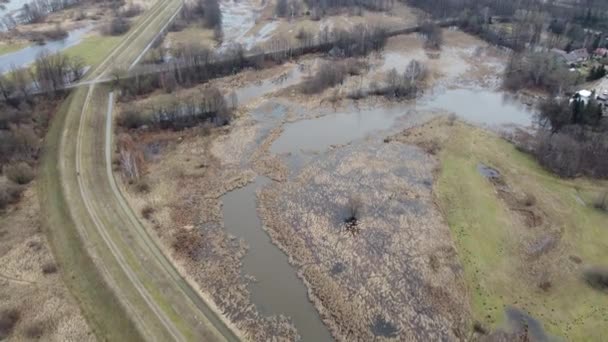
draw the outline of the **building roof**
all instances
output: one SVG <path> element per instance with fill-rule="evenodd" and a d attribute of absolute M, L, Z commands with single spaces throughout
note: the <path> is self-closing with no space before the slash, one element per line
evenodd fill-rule
<path fill-rule="evenodd" d="M 578 94 L 582 97 L 590 97 L 592 94 L 592 92 L 588 90 L 582 89 L 584 90 L 580 90 L 576 93 Z"/>
<path fill-rule="evenodd" d="M 606 56 L 608 53 L 608 49 L 604 48 L 597 48 L 594 52 L 595 55 L 604 56 Z"/>
<path fill-rule="evenodd" d="M 586 49 L 580 49 L 574 50 L 569 53 L 563 50 L 558 49 L 554 48 L 555 49 L 551 49 L 551 52 L 555 53 L 557 56 L 563 59 L 568 63 L 573 63 L 581 61 L 589 58 L 589 55 Z"/>

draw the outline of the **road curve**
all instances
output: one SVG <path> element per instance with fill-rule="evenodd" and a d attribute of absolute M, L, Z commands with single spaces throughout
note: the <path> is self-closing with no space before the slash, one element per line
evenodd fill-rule
<path fill-rule="evenodd" d="M 152 39 L 173 19 L 183 4 L 177 0 L 159 0 L 99 65 L 91 69 L 86 79 L 92 83 L 86 88 L 76 89 L 64 106 L 66 111 L 58 150 L 55 155 L 58 168 L 45 174 L 45 183 L 61 183 L 58 193 L 43 193 L 53 190 L 53 186 L 41 186 L 42 198 L 56 196 L 67 207 L 65 216 L 55 212 L 63 209 L 49 204 L 46 209 L 58 220 L 48 220 L 50 235 L 73 224 L 76 228 L 82 243 L 140 334 L 147 340 L 239 341 L 239 337 L 180 275 L 139 221 L 125 200 L 112 174 L 112 112 L 113 96 L 107 87 L 95 84 L 112 68 L 118 66 L 130 66 L 140 58 Z M 87 317 L 103 314 L 89 306 L 83 308 Z M 61 253 L 61 240 L 53 244 L 55 250 Z M 102 318 L 97 321 L 109 321 L 111 318 Z"/>

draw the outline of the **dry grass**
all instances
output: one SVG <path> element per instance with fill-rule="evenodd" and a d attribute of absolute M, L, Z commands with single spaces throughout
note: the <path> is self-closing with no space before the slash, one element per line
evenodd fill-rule
<path fill-rule="evenodd" d="M 308 166 L 293 180 L 283 183 L 275 183 L 260 194 L 260 209 L 263 222 L 274 242 L 285 251 L 301 273 L 309 289 L 313 302 L 336 338 L 341 341 L 368 341 L 383 337 L 394 337 L 401 340 L 428 340 L 465 338 L 468 324 L 468 311 L 467 296 L 448 229 L 434 205 L 430 188 L 422 184 L 431 182 L 434 164 L 416 149 L 392 143 L 378 146 L 349 146 L 338 149 Z M 356 234 L 343 223 L 352 216 L 356 216 Z"/>
<path fill-rule="evenodd" d="M 0 318 L 0 339 L 9 334 L 11 340 L 33 339 L 62 341 L 66 340 L 93 341 L 94 337 L 88 327 L 77 305 L 57 272 L 57 266 L 50 251 L 47 241 L 40 228 L 38 202 L 32 188 L 27 188 L 19 205 L 0 215 L 0 232 L 2 236 L 0 240 L 0 297 L 4 298 L 0 304 L 3 313 Z"/>

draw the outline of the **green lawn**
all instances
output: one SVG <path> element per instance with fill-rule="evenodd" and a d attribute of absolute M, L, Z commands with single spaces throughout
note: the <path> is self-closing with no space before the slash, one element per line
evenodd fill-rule
<path fill-rule="evenodd" d="M 591 204 L 583 205 L 576 198 L 590 199 L 598 195 L 601 189 L 608 189 L 608 184 L 583 179 L 571 180 L 560 179 L 545 171 L 529 156 L 518 151 L 510 144 L 487 132 L 462 124 L 456 124 L 451 131 L 444 148 L 439 155 L 441 166 L 435 189 L 440 204 L 445 214 L 453 235 L 469 286 L 474 319 L 492 328 L 500 326 L 504 320 L 504 306 L 513 306 L 526 311 L 539 320 L 550 333 L 574 341 L 598 341 L 608 336 L 608 294 L 590 288 L 580 277 L 587 266 L 599 265 L 608 266 L 608 215 L 595 209 Z M 543 227 L 528 228 L 515 218 L 515 214 L 497 194 L 496 188 L 475 169 L 480 162 L 499 169 L 508 185 L 537 197 L 537 206 L 546 214 L 550 227 L 562 232 L 559 243 L 544 260 L 546 268 L 536 266 L 523 251 L 525 243 L 520 237 L 539 232 L 526 232 L 526 229 L 548 229 Z M 552 287 L 547 291 L 543 290 L 526 275 L 533 269 L 548 274 Z M 580 264 L 573 262 L 570 255 L 583 259 Z"/>
<path fill-rule="evenodd" d="M 114 46 L 121 40 L 122 36 L 103 36 L 96 35 L 87 37 L 80 43 L 65 50 L 65 53 L 70 56 L 77 56 L 82 57 L 85 61 L 86 65 L 96 65 L 103 60 L 103 59 Z"/>

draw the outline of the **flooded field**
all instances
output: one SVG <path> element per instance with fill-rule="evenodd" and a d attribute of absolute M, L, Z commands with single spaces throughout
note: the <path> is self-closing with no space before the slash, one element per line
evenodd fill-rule
<path fill-rule="evenodd" d="M 58 52 L 80 43 L 84 35 L 92 29 L 92 26 L 88 26 L 70 31 L 65 39 L 47 42 L 43 45 L 31 45 L 20 50 L 8 54 L 0 55 L 0 70 L 5 72 L 14 67 L 20 68 L 28 65 L 34 62 L 39 54 L 44 52 L 53 53 Z"/>
<path fill-rule="evenodd" d="M 397 133 L 437 117 L 453 114 L 470 123 L 499 129 L 506 126 L 533 126 L 534 116 L 530 109 L 498 90 L 496 81 L 505 57 L 488 49 L 475 49 L 470 46 L 483 43 L 457 32 L 450 32 L 449 42 L 438 58 L 429 58 L 422 48 L 422 42 L 414 36 L 393 40 L 381 56 L 373 57 L 367 79 L 382 79 L 390 68 L 404 69 L 413 58 L 427 64 L 432 78 L 417 100 L 393 101 L 382 98 L 329 101 L 333 89 L 312 96 L 302 95 L 296 85 L 306 77 L 306 70 L 318 62 L 318 57 L 301 60 L 255 81 L 222 81 L 223 89 L 234 89 L 239 103 L 238 118 L 220 134 L 209 140 L 189 140 L 169 157 L 178 166 L 197 163 L 194 179 L 180 176 L 178 201 L 165 204 L 178 214 L 164 215 L 167 225 L 176 220 L 189 229 L 195 225 L 187 217 L 199 217 L 207 224 L 213 221 L 213 234 L 243 246 L 238 255 L 223 261 L 226 252 L 211 261 L 199 260 L 188 264 L 205 280 L 206 265 L 229 263 L 231 272 L 240 272 L 240 280 L 232 280 L 241 306 L 252 304 L 245 321 L 236 305 L 224 303 L 240 328 L 253 330 L 252 319 L 269 320 L 254 327 L 267 330 L 275 322 L 281 322 L 285 334 L 291 334 L 291 325 L 304 341 L 345 341 L 396 338 L 404 340 L 452 340 L 465 338 L 471 326 L 469 299 L 450 231 L 433 201 L 432 183 L 437 164 L 423 149 L 390 139 Z M 244 43 L 256 17 L 253 3 L 226 1 L 225 35 Z M 220 299 L 226 290 L 201 280 L 204 289 Z M 264 24 L 255 37 L 265 37 L 274 25 Z M 363 77 L 350 77 L 342 87 L 358 84 Z M 193 205 L 202 193 L 208 193 L 202 203 Z M 199 212 L 182 215 L 188 208 L 199 208 Z M 271 336 L 273 332 L 267 331 L 253 336 Z M 240 16 L 250 16 L 234 26 Z M 169 177 L 162 182 L 176 182 Z M 487 63 L 479 62 L 481 55 Z"/>

